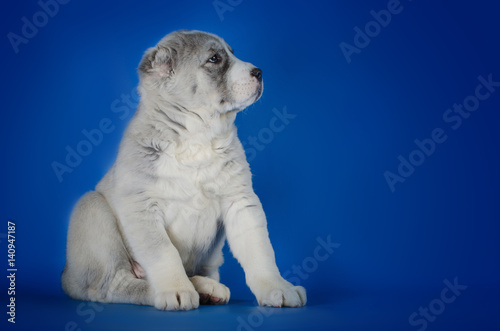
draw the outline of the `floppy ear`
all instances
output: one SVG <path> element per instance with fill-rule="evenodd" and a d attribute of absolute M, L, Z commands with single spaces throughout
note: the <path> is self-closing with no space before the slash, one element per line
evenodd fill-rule
<path fill-rule="evenodd" d="M 175 51 L 172 50 L 163 46 L 157 46 L 147 50 L 142 59 L 139 66 L 139 72 L 142 74 L 152 74 L 159 77 L 171 77 L 174 72 L 174 57 Z"/>

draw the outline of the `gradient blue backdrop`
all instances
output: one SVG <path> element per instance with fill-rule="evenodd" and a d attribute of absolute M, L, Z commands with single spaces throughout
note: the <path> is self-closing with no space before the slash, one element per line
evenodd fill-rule
<path fill-rule="evenodd" d="M 401 0 L 401 11 L 347 62 L 339 43 L 354 44 L 355 26 L 363 29 L 373 18 L 369 12 L 384 10 L 391 1 L 219 1 L 229 6 L 220 17 L 212 1 L 70 1 L 15 53 L 7 33 L 21 34 L 24 16 L 30 21 L 41 8 L 35 0 L 5 3 L 1 15 L 2 120 L 1 127 L 2 161 L 0 167 L 2 194 L 0 234 L 6 234 L 8 219 L 16 220 L 17 276 L 16 280 L 17 324 L 7 324 L 5 311 L 0 311 L 3 325 L 17 330 L 63 330 L 73 321 L 83 330 L 116 329 L 146 330 L 150 328 L 255 329 L 418 330 L 407 321 L 412 312 L 438 298 L 447 278 L 469 287 L 428 326 L 427 330 L 499 330 L 500 324 L 492 314 L 499 311 L 500 273 L 499 149 L 500 87 L 455 131 L 442 120 L 443 112 L 475 92 L 479 74 L 500 82 L 498 1 L 458 1 Z M 312 259 L 320 237 L 341 244 L 326 261 L 321 261 L 300 280 L 308 291 L 308 306 L 301 309 L 258 309 L 244 282 L 244 274 L 226 246 L 221 278 L 232 290 L 232 300 L 226 307 L 206 307 L 190 313 L 159 313 L 151 307 L 108 305 L 90 308 L 67 298 L 60 288 L 60 274 L 64 265 L 66 233 L 71 207 L 84 192 L 92 189 L 114 161 L 121 136 L 134 110 L 121 99 L 132 95 L 138 80 L 136 68 L 144 51 L 167 33 L 180 28 L 206 30 L 222 36 L 234 48 L 237 56 L 264 69 L 265 92 L 261 100 L 237 116 L 238 135 L 243 142 L 259 135 L 267 139 L 250 162 L 254 175 L 254 187 L 263 202 L 279 267 L 283 273 Z M 414 140 L 429 138 L 433 129 L 442 127 L 448 138 L 392 193 L 384 177 L 384 171 L 397 172 L 399 154 L 406 158 L 416 147 Z M 52 168 L 52 162 L 64 163 L 68 147 L 75 148 L 85 137 L 81 130 L 97 129 L 102 118 L 109 118 L 114 128 L 71 173 L 65 173 L 60 183 Z M 296 117 L 270 139 L 265 133 L 276 110 L 285 109 Z M 7 278 L 1 277 L 2 305 L 7 304 Z M 1 235 L 2 265 L 6 268 L 7 242 Z M 120 117 L 128 107 L 130 115 Z"/>

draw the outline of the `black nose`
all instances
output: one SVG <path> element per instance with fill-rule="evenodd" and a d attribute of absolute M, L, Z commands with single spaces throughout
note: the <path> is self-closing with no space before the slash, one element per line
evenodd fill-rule
<path fill-rule="evenodd" d="M 250 74 L 255 77 L 256 77 L 256 78 L 260 83 L 262 80 L 262 70 L 258 68 L 255 68 L 251 70 Z"/>

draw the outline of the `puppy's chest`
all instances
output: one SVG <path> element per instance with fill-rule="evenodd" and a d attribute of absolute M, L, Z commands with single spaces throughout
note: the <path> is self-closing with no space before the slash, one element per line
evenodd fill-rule
<path fill-rule="evenodd" d="M 181 148 L 174 153 L 158 158 L 156 188 L 166 203 L 167 226 L 178 227 L 180 233 L 182 227 L 193 231 L 205 228 L 215 231 L 216 227 L 216 222 L 220 215 L 220 201 L 223 191 L 229 180 L 228 173 L 224 171 L 228 162 L 224 153 L 220 153 L 207 145 L 194 145 Z"/>
<path fill-rule="evenodd" d="M 208 197 L 214 197 L 226 180 L 224 177 L 224 169 L 228 163 L 229 159 L 228 155 L 224 151 L 214 149 L 210 143 L 204 144 L 189 144 L 177 148 L 170 153 L 161 155 L 157 161 L 156 174 L 161 184 L 169 186 L 169 184 L 180 185 L 183 191 L 189 195 L 189 193 L 196 194 L 199 190 Z"/>
<path fill-rule="evenodd" d="M 182 150 L 174 156 L 168 155 L 159 160 L 157 188 L 165 202 L 165 214 L 166 228 L 172 241 L 177 248 L 184 263 L 204 253 L 212 244 L 220 227 L 221 204 L 224 188 L 230 179 L 224 169 L 227 162 L 223 153 L 219 153 L 208 146 L 191 146 Z"/>

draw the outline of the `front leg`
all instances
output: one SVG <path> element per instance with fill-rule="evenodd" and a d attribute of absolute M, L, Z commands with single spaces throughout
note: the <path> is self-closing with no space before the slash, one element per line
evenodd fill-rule
<path fill-rule="evenodd" d="M 268 235 L 266 218 L 261 204 L 255 193 L 250 192 L 239 197 L 228 200 L 224 222 L 226 229 L 227 240 L 233 253 L 245 271 L 246 281 L 251 290 L 256 297 L 260 305 L 279 307 L 285 306 L 292 307 L 299 307 L 306 304 L 306 292 L 303 287 L 294 285 L 284 279 L 280 274 L 276 265 L 274 252 Z"/>
<path fill-rule="evenodd" d="M 179 254 L 176 248 L 172 243 L 166 231 L 161 211 L 161 201 L 154 201 L 150 199 L 143 200 L 138 203 L 135 199 L 124 199 L 120 204 L 120 224 L 128 246 L 134 257 L 140 264 L 145 271 L 147 279 L 154 291 L 154 306 L 160 310 L 189 310 L 199 307 L 199 296 L 193 285 L 188 278 L 184 268 Z"/>

